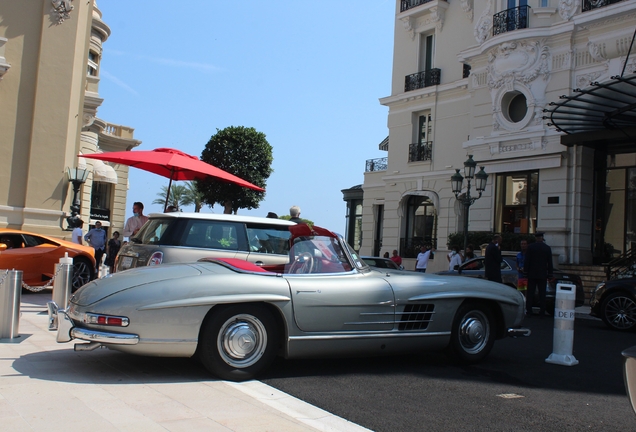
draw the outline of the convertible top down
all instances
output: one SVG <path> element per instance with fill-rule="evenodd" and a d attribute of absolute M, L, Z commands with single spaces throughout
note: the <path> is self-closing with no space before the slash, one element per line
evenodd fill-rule
<path fill-rule="evenodd" d="M 268 366 L 276 355 L 291 358 L 329 356 L 380 355 L 422 350 L 447 348 L 463 362 L 478 362 L 488 355 L 496 339 L 511 335 L 527 335 L 530 331 L 519 327 L 523 318 L 523 295 L 504 285 L 476 279 L 438 276 L 397 270 L 380 271 L 369 268 L 341 237 L 325 229 L 301 224 L 290 227 L 290 258 L 287 264 L 257 266 L 246 261 L 231 259 L 205 259 L 192 263 L 169 264 L 127 270 L 87 284 L 72 296 L 66 309 L 59 311 L 58 343 L 76 340 L 75 350 L 91 350 L 102 346 L 133 354 L 182 357 L 198 356 L 209 371 L 223 379 L 236 380 L 251 379 Z"/>

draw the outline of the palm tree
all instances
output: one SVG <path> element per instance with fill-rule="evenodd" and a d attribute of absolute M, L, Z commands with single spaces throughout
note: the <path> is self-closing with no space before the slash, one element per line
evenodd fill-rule
<path fill-rule="evenodd" d="M 185 183 L 186 189 L 185 194 L 183 198 L 183 205 L 190 205 L 194 204 L 195 208 L 194 212 L 200 212 L 203 205 L 203 193 L 198 190 L 196 182 L 189 181 Z"/>
<path fill-rule="evenodd" d="M 182 206 L 191 204 L 192 202 L 188 202 L 187 196 L 188 190 L 186 186 L 172 184 L 171 188 L 168 203 L 168 205 L 172 205 L 180 209 Z M 153 201 L 153 204 L 165 205 L 168 188 L 167 186 L 161 186 L 161 192 L 157 193 L 158 198 Z"/>

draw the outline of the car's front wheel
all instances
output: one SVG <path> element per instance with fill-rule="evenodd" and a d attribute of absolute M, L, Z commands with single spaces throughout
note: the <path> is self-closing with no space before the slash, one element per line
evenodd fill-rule
<path fill-rule="evenodd" d="M 495 337 L 494 320 L 492 312 L 488 306 L 478 303 L 469 302 L 461 305 L 456 313 L 452 329 L 450 347 L 454 355 L 461 361 L 465 363 L 475 363 L 480 361 L 488 355 L 494 345 Z"/>
<path fill-rule="evenodd" d="M 625 331 L 636 329 L 636 300 L 627 293 L 617 292 L 608 296 L 601 304 L 601 317 L 605 324 L 614 330 Z"/>
<path fill-rule="evenodd" d="M 73 259 L 73 270 L 72 291 L 74 292 L 82 286 L 91 281 L 94 277 L 94 269 L 91 262 L 87 259 L 83 257 L 78 256 Z"/>
<path fill-rule="evenodd" d="M 236 381 L 252 379 L 272 362 L 275 356 L 278 343 L 278 335 L 274 316 L 266 307 L 259 305 L 239 305 L 217 306 L 219 310 L 213 311 L 211 316 L 204 321 L 199 341 L 199 356 L 204 366 L 211 372 L 222 379 Z"/>

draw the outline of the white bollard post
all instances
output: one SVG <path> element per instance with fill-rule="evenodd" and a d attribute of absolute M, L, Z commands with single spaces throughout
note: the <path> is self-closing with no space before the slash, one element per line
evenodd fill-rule
<path fill-rule="evenodd" d="M 572 353 L 573 345 L 575 315 L 576 285 L 562 283 L 558 283 L 556 289 L 553 343 L 553 352 L 545 361 L 548 363 L 570 366 L 576 365 L 579 363 Z"/>
<path fill-rule="evenodd" d="M 72 289 L 73 275 L 73 259 L 69 257 L 67 252 L 65 256 L 59 259 L 59 263 L 56 266 L 55 279 L 53 283 L 52 301 L 48 301 L 47 305 L 49 318 L 49 330 L 53 331 L 57 329 L 57 312 L 58 308 L 64 309 L 67 305 Z"/>
<path fill-rule="evenodd" d="M 20 270 L 0 270 L 0 339 L 7 339 L 12 340 L 19 337 L 19 323 L 21 295 L 23 272 Z"/>

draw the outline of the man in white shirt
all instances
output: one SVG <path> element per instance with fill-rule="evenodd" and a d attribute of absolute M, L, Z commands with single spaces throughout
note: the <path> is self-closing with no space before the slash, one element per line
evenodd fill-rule
<path fill-rule="evenodd" d="M 135 202 L 133 205 L 133 216 L 128 219 L 125 224 L 123 232 L 124 237 L 131 237 L 137 234 L 138 230 L 148 221 L 148 217 L 143 214 L 144 205 L 140 202 Z"/>
<path fill-rule="evenodd" d="M 415 271 L 425 273 L 427 267 L 428 261 L 430 258 L 432 250 L 430 245 L 424 246 L 423 244 L 421 247 L 421 251 L 418 255 L 416 260 L 416 264 Z"/>
<path fill-rule="evenodd" d="M 82 219 L 78 219 L 77 223 L 78 223 L 77 227 L 74 228 L 72 232 L 72 241 L 75 243 L 82 245 L 83 243 L 83 232 L 82 228 L 84 223 Z"/>

